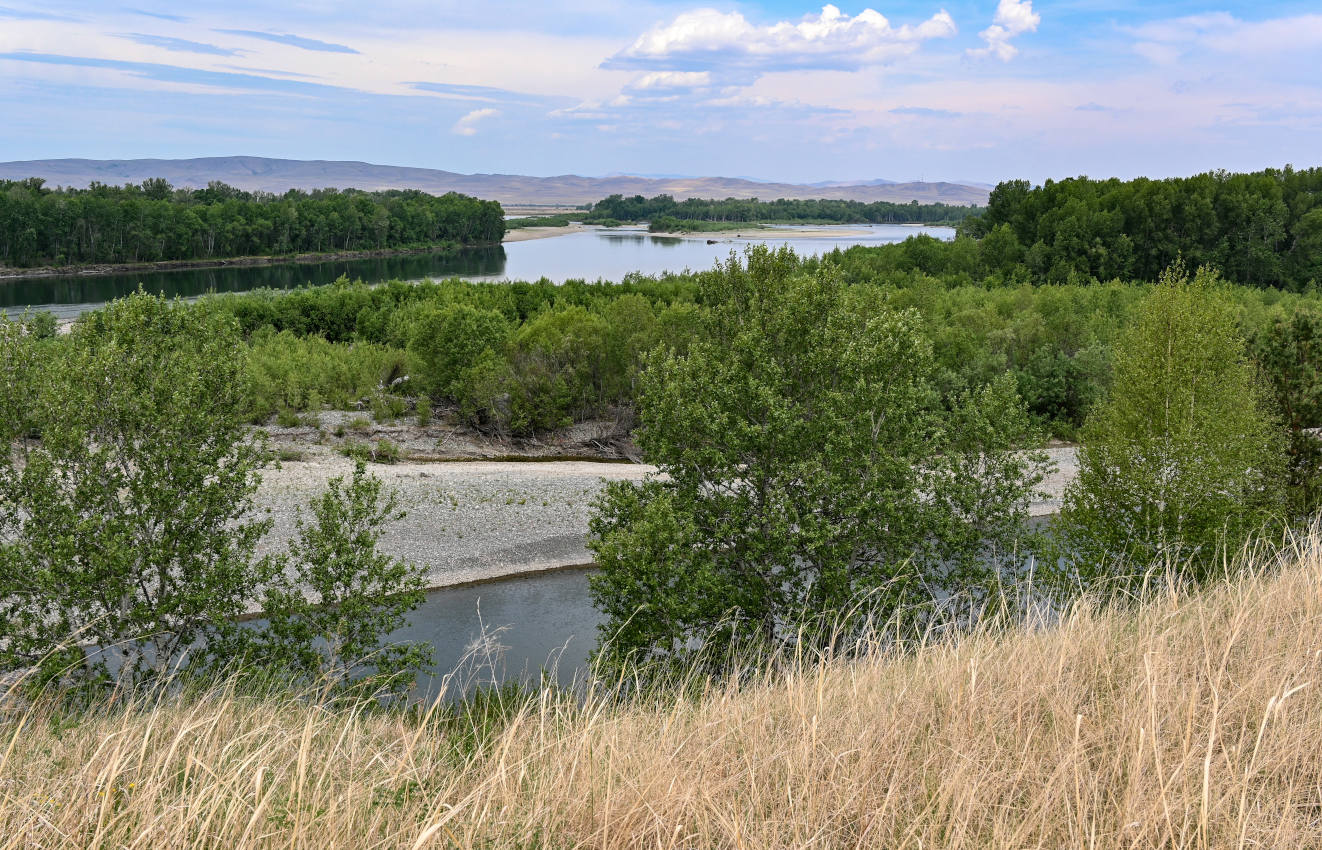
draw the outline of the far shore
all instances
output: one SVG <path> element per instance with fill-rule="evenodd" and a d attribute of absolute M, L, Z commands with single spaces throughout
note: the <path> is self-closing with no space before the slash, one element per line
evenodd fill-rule
<path fill-rule="evenodd" d="M 648 232 L 651 236 L 693 239 L 704 239 L 716 242 L 732 239 L 776 239 L 847 238 L 867 235 L 870 231 L 859 229 L 843 229 L 849 225 L 842 225 L 835 227 L 812 227 L 800 229 L 792 229 L 770 225 L 750 224 L 748 228 L 740 230 L 702 231 Z"/>
<path fill-rule="evenodd" d="M 298 263 L 316 263 L 333 261 L 371 259 L 450 252 L 463 248 L 482 247 L 493 243 L 481 243 L 476 245 L 449 244 L 417 249 L 389 249 L 358 251 L 345 251 L 288 255 L 260 256 L 196 260 L 161 261 L 156 262 L 23 268 L 19 269 L 0 266 L 0 281 L 62 276 L 92 276 L 139 272 L 155 272 L 230 267 L 249 267 Z"/>
<path fill-rule="evenodd" d="M 591 226 L 580 224 L 572 224 L 561 227 L 534 227 L 520 228 L 507 231 L 502 239 L 502 243 L 509 243 L 549 238 L 587 231 L 595 228 Z"/>

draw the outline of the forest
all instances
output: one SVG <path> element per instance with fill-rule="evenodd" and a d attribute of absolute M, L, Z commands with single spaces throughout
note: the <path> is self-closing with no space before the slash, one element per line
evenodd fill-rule
<path fill-rule="evenodd" d="M 1288 167 L 1252 173 L 1210 172 L 1186 178 L 1116 180 L 1097 180 L 1084 177 L 1053 181 L 1035 187 L 1025 180 L 1004 181 L 992 191 L 985 214 L 965 220 L 960 232 L 984 241 L 984 253 L 996 253 L 1001 270 L 1014 276 L 1015 271 L 1039 283 L 1083 282 L 1089 280 L 1153 280 L 1177 258 L 1193 266 L 1213 265 L 1231 282 L 1250 286 L 1283 288 L 1297 291 L 1322 278 L 1322 168 L 1299 170 Z"/>
<path fill-rule="evenodd" d="M 281 195 L 241 190 L 213 180 L 205 189 L 176 188 L 161 178 L 117 187 L 94 183 L 87 189 L 48 188 L 40 177 L 17 181 L 0 181 L 0 266 L 27 267 L 199 260 L 255 256 L 454 247 L 499 242 L 505 232 L 501 205 L 454 193 L 436 197 L 413 189 L 371 192 L 349 189 L 290 190 Z"/>
<path fill-rule="evenodd" d="M 614 219 L 625 222 L 652 221 L 663 216 L 685 222 L 849 223 L 892 223 L 951 224 L 982 212 L 980 207 L 940 204 L 872 202 L 820 199 L 781 199 L 773 201 L 728 198 L 724 200 L 690 198 L 679 202 L 667 194 L 647 199 L 640 195 L 627 197 L 616 194 L 594 203 L 589 214 L 591 219 Z"/>

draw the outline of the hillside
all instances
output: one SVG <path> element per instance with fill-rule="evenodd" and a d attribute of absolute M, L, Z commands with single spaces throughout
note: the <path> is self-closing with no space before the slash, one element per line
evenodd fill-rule
<path fill-rule="evenodd" d="M 714 683 L 701 695 L 613 705 L 598 694 L 578 702 L 546 692 L 528 703 L 492 703 L 455 718 L 442 708 L 411 719 L 275 695 L 262 701 L 222 692 L 203 698 L 132 696 L 77 720 L 45 706 L 0 714 L 7 776 L 24 777 L 0 805 L 0 833 L 12 836 L 6 847 L 515 847 L 674 848 L 1317 847 L 1322 838 L 1318 814 L 1322 716 L 1317 679 L 1322 630 L 1322 564 L 1316 536 L 1302 540 L 1278 562 L 1261 556 L 1253 576 L 1224 582 L 1195 597 L 1165 595 L 1137 609 L 1077 607 L 1057 625 L 975 633 L 902 654 L 883 650 L 855 662 L 807 660 L 795 668 L 746 677 L 743 687 Z"/>
<path fill-rule="evenodd" d="M 650 178 L 625 175 L 606 177 L 561 176 L 539 177 L 499 174 L 463 174 L 433 169 L 391 166 L 349 161 L 306 161 L 239 156 L 186 159 L 144 159 L 120 160 L 55 159 L 0 163 L 0 179 L 44 178 L 52 184 L 82 188 L 94 181 L 115 185 L 163 176 L 174 185 L 201 188 L 214 179 L 242 189 L 282 193 L 291 188 L 418 189 L 435 195 L 453 191 L 504 204 L 586 204 L 612 194 L 653 196 L 666 193 L 677 198 L 803 199 L 820 198 L 843 200 L 966 204 L 986 204 L 989 193 L 985 188 L 945 182 L 884 183 L 871 181 L 850 184 L 804 185 L 716 177 Z"/>

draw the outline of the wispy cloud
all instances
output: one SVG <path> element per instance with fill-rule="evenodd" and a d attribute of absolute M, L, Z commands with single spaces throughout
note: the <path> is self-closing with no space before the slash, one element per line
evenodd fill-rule
<path fill-rule="evenodd" d="M 125 8 L 123 11 L 133 14 L 174 22 L 187 22 L 189 19 L 183 16 L 140 9 L 134 8 Z"/>
<path fill-rule="evenodd" d="M 1133 46 L 1134 51 L 1157 64 L 1173 64 L 1189 51 L 1203 49 L 1215 52 L 1245 55 L 1274 55 L 1322 48 L 1322 13 L 1273 18 L 1257 21 L 1245 21 L 1225 12 L 1215 12 L 1154 21 L 1128 29 L 1138 40 Z"/>
<path fill-rule="evenodd" d="M 178 38 L 140 33 L 126 33 L 116 36 L 144 45 L 157 47 L 172 51 L 223 56 L 236 56 L 243 52 L 236 49 L 226 48 L 215 45 Z"/>
<path fill-rule="evenodd" d="M 948 118 L 959 117 L 962 113 L 950 110 L 911 106 L 895 107 L 887 111 L 893 114 L 937 118 Z"/>
<path fill-rule="evenodd" d="M 294 92 L 301 93 L 327 93 L 346 90 L 339 87 L 284 79 L 275 79 L 251 73 L 229 73 L 171 65 L 19 51 L 0 54 L 0 60 L 10 60 L 42 64 L 105 69 L 120 71 L 144 78 L 164 82 L 204 86 L 242 91 L 246 90 Z"/>
<path fill-rule="evenodd" d="M 478 131 L 477 124 L 484 119 L 498 116 L 500 111 L 493 108 L 482 108 L 470 112 L 459 119 L 451 129 L 454 134 L 462 136 L 475 136 Z"/>
<path fill-rule="evenodd" d="M 226 34 L 262 40 L 275 43 L 287 45 L 310 51 L 350 54 L 358 54 L 359 51 L 342 44 L 333 43 L 286 33 L 276 33 L 237 29 L 218 29 L 214 31 Z"/>
<path fill-rule="evenodd" d="M 406 83 L 412 89 L 456 100 L 492 103 L 507 105 L 537 106 L 562 105 L 572 102 L 571 98 L 541 95 L 488 86 L 441 83 L 420 81 Z"/>
<path fill-rule="evenodd" d="M 993 23 L 988 29 L 982 31 L 978 34 L 986 43 L 986 47 L 968 50 L 968 54 L 977 57 L 995 56 L 1003 61 L 1008 61 L 1018 54 L 1018 48 L 1010 43 L 1011 39 L 1028 32 L 1035 32 L 1042 17 L 1033 11 L 1031 0 L 999 0 Z"/>
<path fill-rule="evenodd" d="M 4 6 L 0 6 L 0 18 L 5 18 L 21 20 L 40 20 L 63 21 L 74 20 L 68 16 L 44 11 L 19 9 Z"/>

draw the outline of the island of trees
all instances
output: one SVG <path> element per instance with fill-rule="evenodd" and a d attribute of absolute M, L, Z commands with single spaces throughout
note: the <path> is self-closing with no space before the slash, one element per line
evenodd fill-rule
<path fill-rule="evenodd" d="M 856 201 L 824 199 L 781 199 L 772 201 L 728 198 L 723 200 L 690 198 L 678 202 L 669 194 L 646 198 L 640 195 L 626 197 L 616 194 L 592 204 L 588 214 L 590 220 L 611 219 L 622 222 L 648 221 L 656 225 L 663 219 L 675 229 L 702 229 L 691 225 L 698 223 L 748 224 L 753 223 L 872 223 L 953 224 L 980 213 L 982 208 L 962 205 L 879 202 L 868 203 Z"/>
<path fill-rule="evenodd" d="M 350 189 L 290 190 L 282 194 L 243 191 L 216 181 L 198 190 L 176 188 L 163 178 L 119 186 L 94 183 L 87 189 L 49 188 L 40 177 L 17 181 L 0 181 L 0 266 L 28 267 L 213 260 L 222 258 L 341 252 L 451 248 L 499 242 L 505 232 L 501 205 L 454 193 L 436 197 L 416 190 L 363 191 Z"/>

